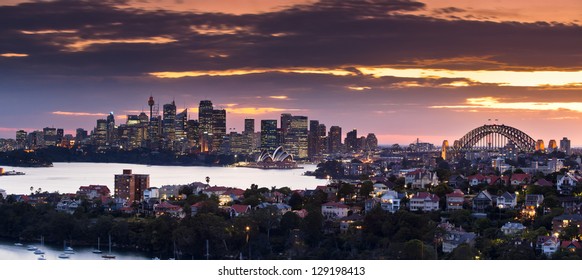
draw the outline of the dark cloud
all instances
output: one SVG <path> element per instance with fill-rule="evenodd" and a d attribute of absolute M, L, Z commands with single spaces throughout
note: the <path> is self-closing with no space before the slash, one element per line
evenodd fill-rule
<path fill-rule="evenodd" d="M 555 68 L 579 68 L 582 63 L 579 47 L 582 43 L 582 30 L 581 26 L 545 23 L 489 22 L 461 20 L 450 21 L 421 16 L 406 15 L 402 12 L 422 10 L 426 5 L 413 1 L 339 1 L 325 0 L 309 5 L 302 5 L 275 12 L 247 15 L 138 10 L 117 7 L 118 1 L 59 1 L 26 3 L 15 6 L 0 7 L 0 36 L 10 39 L 0 41 L 0 52 L 28 53 L 30 57 L 14 59 L 1 58 L 0 73 L 27 75 L 37 74 L 139 76 L 149 72 L 254 68 L 375 66 L 380 65 L 443 67 L 454 69 L 517 69 L 526 70 L 532 67 Z M 176 41 L 160 44 L 139 43 L 93 44 L 78 52 L 71 52 L 70 45 L 80 40 L 130 40 L 161 37 Z M 434 60 L 445 61 L 465 57 L 489 57 L 487 62 L 481 61 L 451 64 L 444 63 L 434 64 Z M 38 34 L 25 34 L 21 31 L 33 31 L 64 30 L 69 32 Z M 442 8 L 443 13 L 459 12 L 458 8 Z M 424 59 L 433 61 L 423 65 Z"/>

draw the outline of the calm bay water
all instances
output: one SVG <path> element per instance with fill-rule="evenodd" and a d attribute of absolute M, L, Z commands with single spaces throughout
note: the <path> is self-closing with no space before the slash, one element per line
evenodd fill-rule
<path fill-rule="evenodd" d="M 121 174 L 123 169 L 132 169 L 134 174 L 150 174 L 150 186 L 159 187 L 163 185 L 184 184 L 195 182 L 205 182 L 206 176 L 210 177 L 210 185 L 244 188 L 249 188 L 251 184 L 256 184 L 260 187 L 288 187 L 292 189 L 311 189 L 326 183 L 327 181 L 310 176 L 303 176 L 304 171 L 312 171 L 316 169 L 316 165 L 303 165 L 304 169 L 278 170 L 268 170 L 238 167 L 194 167 L 172 166 L 153 166 L 130 164 L 106 163 L 54 163 L 54 167 L 46 168 L 30 168 L 3 166 L 6 171 L 16 170 L 27 174 L 20 176 L 0 176 L 0 189 L 4 189 L 9 194 L 25 194 L 30 193 L 30 187 L 36 189 L 40 188 L 44 191 L 58 191 L 62 193 L 75 193 L 80 186 L 95 185 L 107 185 L 113 193 L 114 174 Z"/>
<path fill-rule="evenodd" d="M 101 254 L 95 254 L 92 252 L 93 248 L 86 247 L 82 248 L 73 248 L 75 253 L 73 254 L 68 254 L 69 258 L 65 259 L 59 258 L 58 256 L 63 253 L 64 247 L 58 247 L 47 245 L 41 245 L 40 242 L 36 243 L 28 243 L 21 246 L 15 246 L 12 242 L 5 240 L 0 240 L 0 260 L 36 260 L 42 255 L 37 255 L 32 251 L 27 251 L 27 246 L 30 245 L 36 246 L 44 252 L 43 256 L 44 256 L 46 260 L 102 260 Z M 111 252 L 115 257 L 116 260 L 145 260 L 149 259 L 143 253 L 111 250 Z M 101 244 L 101 249 L 104 254 L 109 252 L 107 248 L 108 244 Z"/>

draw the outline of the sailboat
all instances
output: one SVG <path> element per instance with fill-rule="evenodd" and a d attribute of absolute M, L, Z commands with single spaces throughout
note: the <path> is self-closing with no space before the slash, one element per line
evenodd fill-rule
<path fill-rule="evenodd" d="M 95 248 L 92 252 L 92 253 L 97 254 L 102 254 L 102 251 L 100 249 L 100 239 L 98 236 L 98 245 L 96 250 Z"/>
<path fill-rule="evenodd" d="M 102 255 L 102 258 L 107 259 L 114 259 L 117 257 L 111 253 L 111 237 L 109 233 L 109 253 L 107 254 Z"/>
<path fill-rule="evenodd" d="M 75 254 L 74 249 L 71 247 L 67 247 L 66 245 L 66 241 L 64 241 L 64 253 L 69 254 Z"/>

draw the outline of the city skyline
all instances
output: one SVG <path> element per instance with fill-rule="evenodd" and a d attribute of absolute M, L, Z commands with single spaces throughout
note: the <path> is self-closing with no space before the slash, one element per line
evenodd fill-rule
<path fill-rule="evenodd" d="M 451 143 L 473 129 L 496 119 L 497 123 L 513 126 L 546 143 L 568 137 L 574 146 L 582 146 L 582 132 L 576 129 L 582 112 L 580 52 L 577 47 L 582 37 L 582 29 L 574 14 L 582 5 L 574 1 L 553 1 L 550 6 L 542 1 L 505 1 L 492 4 L 475 1 L 312 1 L 287 0 L 283 1 L 240 1 L 229 5 L 199 1 L 185 3 L 174 1 L 48 1 L 42 2 L 0 1 L 1 33 L 8 39 L 0 43 L 0 94 L 4 107 L 0 138 L 14 138 L 17 130 L 33 131 L 48 127 L 64 128 L 71 135 L 76 128 L 93 129 L 96 119 L 105 118 L 111 110 L 118 117 L 148 112 L 147 99 L 151 94 L 161 106 L 176 100 L 177 112 L 187 109 L 190 114 L 197 114 L 199 100 L 213 100 L 215 107 L 227 110 L 227 127 L 242 132 L 246 117 L 258 120 L 277 119 L 283 113 L 306 116 L 329 126 L 340 125 L 346 132 L 355 127 L 361 133 L 375 132 L 380 144 L 410 144 L 418 139 L 439 145 L 445 139 Z"/>

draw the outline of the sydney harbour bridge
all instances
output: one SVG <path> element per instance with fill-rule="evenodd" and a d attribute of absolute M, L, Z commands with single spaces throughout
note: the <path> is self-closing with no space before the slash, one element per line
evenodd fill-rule
<path fill-rule="evenodd" d="M 491 124 L 478 127 L 470 131 L 461 138 L 454 141 L 453 145 L 449 147 L 448 140 L 444 141 L 442 146 L 443 152 L 447 151 L 455 153 L 458 152 L 480 151 L 489 150 L 499 150 L 505 148 L 510 144 L 519 150 L 526 152 L 532 152 L 536 150 L 536 141 L 531 137 L 519 129 L 505 125 Z"/>

